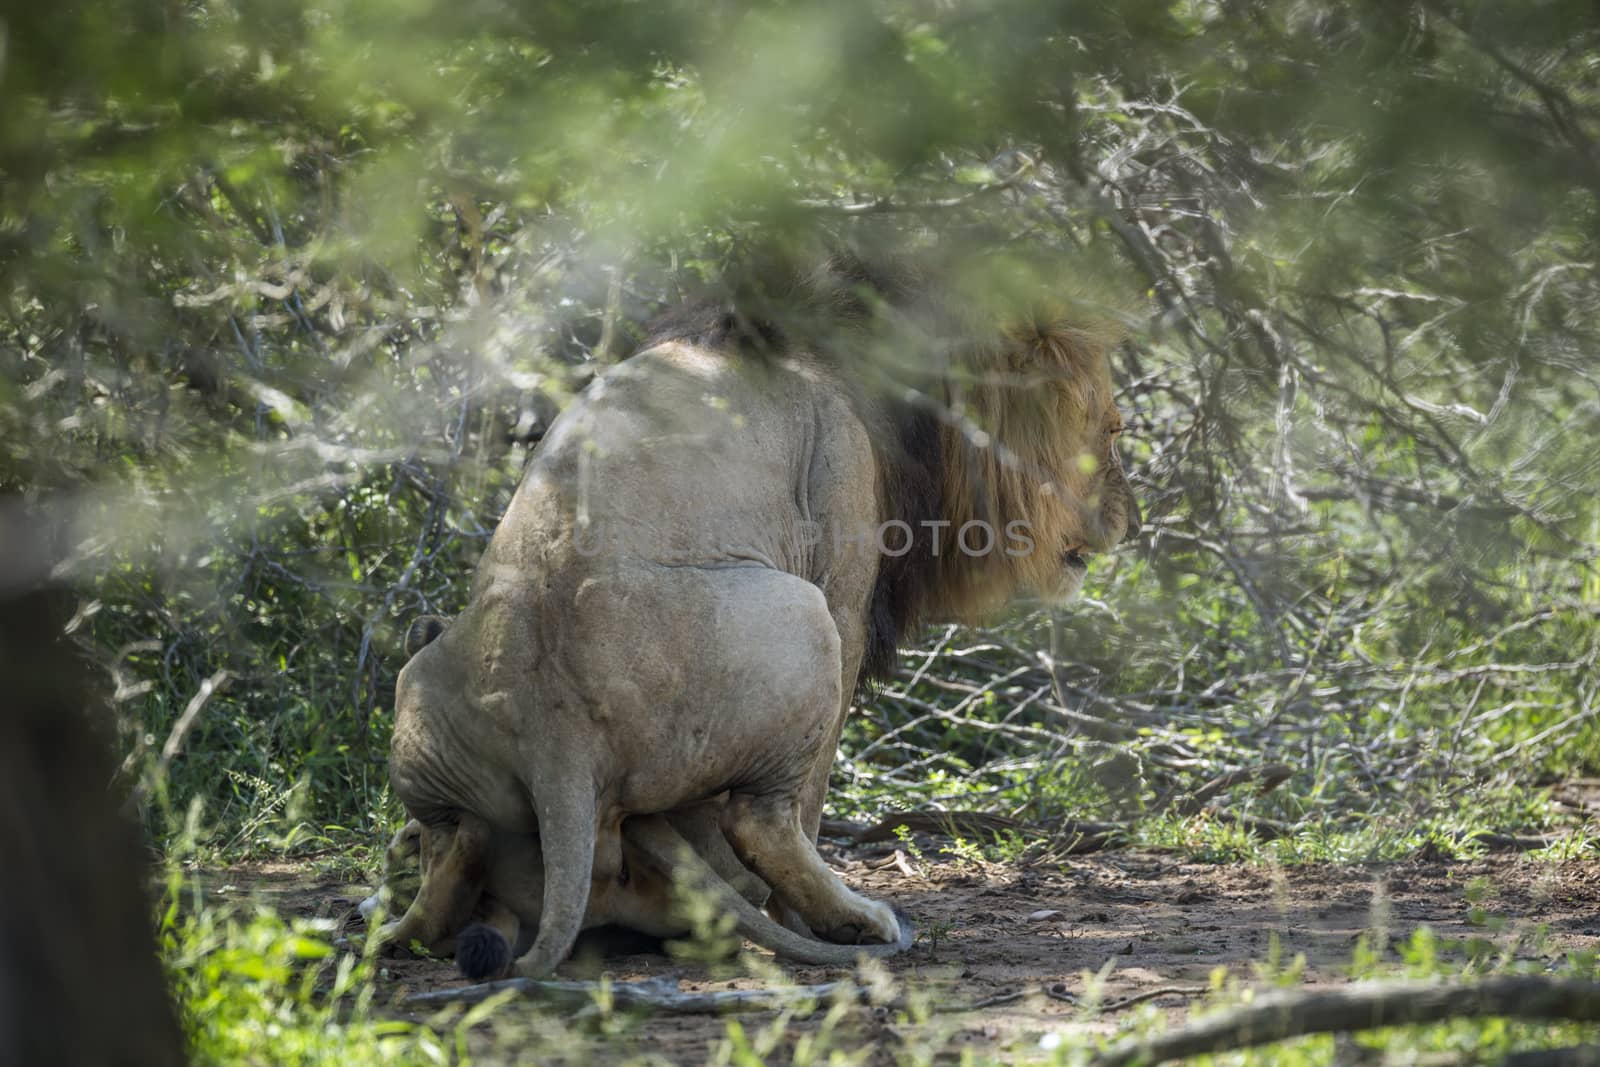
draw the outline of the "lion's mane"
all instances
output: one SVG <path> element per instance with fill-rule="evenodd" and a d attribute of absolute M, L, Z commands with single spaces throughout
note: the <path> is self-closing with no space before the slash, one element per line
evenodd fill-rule
<path fill-rule="evenodd" d="M 970 620 L 997 606 L 1020 589 L 1043 591 L 1058 579 L 1065 550 L 1094 540 L 1089 527 L 1103 521 L 1090 491 L 1094 467 L 1084 464 L 1091 434 L 1112 400 L 1105 355 L 1118 333 L 1102 317 L 1036 302 L 1000 307 L 960 298 L 934 273 L 906 263 L 835 252 L 812 269 L 796 270 L 785 261 L 758 267 L 724 290 L 654 321 L 642 348 L 675 341 L 713 349 L 736 349 L 753 358 L 813 359 L 827 366 L 846 384 L 872 434 L 882 521 L 897 520 L 917 532 L 909 552 L 883 556 L 872 597 L 871 626 L 862 679 L 879 682 L 892 674 L 901 635 L 925 622 L 943 618 Z M 981 522 L 997 533 L 1023 522 L 1034 545 L 1030 552 L 967 554 L 954 550 L 953 538 L 968 522 Z M 941 524 L 937 551 L 930 524 Z"/>

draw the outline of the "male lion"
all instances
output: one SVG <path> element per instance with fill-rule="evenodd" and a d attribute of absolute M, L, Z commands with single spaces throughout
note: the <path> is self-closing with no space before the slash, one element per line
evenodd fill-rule
<path fill-rule="evenodd" d="M 1089 553 L 1109 550 L 1137 527 L 1137 512 L 1113 443 L 1119 428 L 1105 355 L 1089 334 L 1058 318 L 1034 316 L 1007 330 L 934 337 L 946 358 L 921 393 L 883 388 L 846 353 L 884 346 L 929 310 L 913 281 L 835 262 L 797 285 L 802 329 L 734 310 L 670 321 L 642 351 L 597 379 L 551 426 L 479 565 L 466 610 L 403 668 L 397 686 L 390 780 L 410 815 L 441 836 L 440 854 L 396 930 L 428 942 L 462 927 L 479 901 L 494 832 L 539 832 L 545 898 L 537 936 L 515 971 L 542 977 L 568 954 L 585 918 L 591 885 L 612 884 L 623 866 L 622 819 L 683 809 L 726 794 L 725 803 L 708 806 L 740 861 L 770 886 L 780 913 L 831 942 L 896 944 L 901 930 L 893 911 L 846 888 L 813 846 L 831 762 L 861 672 L 886 674 L 903 629 L 933 615 L 974 616 L 1022 588 L 1048 595 L 1076 591 Z"/>

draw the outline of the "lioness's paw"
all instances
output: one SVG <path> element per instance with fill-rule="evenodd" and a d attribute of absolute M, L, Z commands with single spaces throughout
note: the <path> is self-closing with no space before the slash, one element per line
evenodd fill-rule
<path fill-rule="evenodd" d="M 402 942 L 399 936 L 399 927 L 402 921 L 398 919 L 386 923 L 379 927 L 376 935 L 379 955 L 389 959 L 402 958 L 410 955 L 408 944 Z"/>

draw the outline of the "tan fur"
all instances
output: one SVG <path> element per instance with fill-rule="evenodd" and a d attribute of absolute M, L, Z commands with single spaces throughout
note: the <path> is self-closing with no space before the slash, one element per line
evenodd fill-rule
<path fill-rule="evenodd" d="M 1103 350 L 1086 331 L 1048 318 L 956 351 L 934 394 L 950 402 L 936 429 L 899 399 L 857 380 L 837 356 L 797 347 L 750 360 L 728 340 L 669 337 L 606 373 L 552 425 L 480 564 L 467 609 L 404 668 L 398 681 L 390 780 L 407 810 L 437 838 L 417 899 L 390 935 L 430 942 L 462 927 L 494 872 L 497 834 L 539 832 L 543 877 L 539 934 L 516 972 L 540 977 L 568 953 L 598 891 L 610 892 L 626 864 L 625 819 L 703 806 L 713 824 L 701 839 L 725 839 L 741 862 L 769 885 L 783 922 L 839 943 L 902 941 L 901 925 L 887 906 L 852 893 L 816 852 L 814 841 L 830 766 L 864 662 L 879 670 L 899 631 L 932 613 L 971 617 L 1018 591 L 1070 596 L 1082 578 L 1080 554 L 1108 550 L 1137 526 L 1137 513 L 1113 448 L 1117 423 Z M 953 523 L 1028 524 L 1030 555 L 942 553 L 889 560 L 869 544 L 808 536 L 808 527 L 871 531 L 890 519 L 916 525 L 936 517 Z M 594 545 L 595 532 L 626 538 Z"/>

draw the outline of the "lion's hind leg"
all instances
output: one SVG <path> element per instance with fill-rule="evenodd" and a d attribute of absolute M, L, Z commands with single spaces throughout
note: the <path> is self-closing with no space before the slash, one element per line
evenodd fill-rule
<path fill-rule="evenodd" d="M 674 881 L 710 897 L 719 910 L 733 914 L 739 935 L 783 958 L 797 962 L 829 966 L 851 966 L 862 956 L 882 957 L 904 951 L 910 944 L 915 932 L 909 922 L 899 918 L 898 941 L 869 945 L 829 943 L 795 932 L 774 922 L 730 883 L 724 868 L 713 862 L 679 832 L 676 817 L 670 822 L 656 817 L 636 817 L 623 822 L 623 839 Z M 744 866 L 737 861 L 718 827 L 714 833 L 727 853 L 726 861 L 743 872 Z"/>
<path fill-rule="evenodd" d="M 877 943 L 896 944 L 900 939 L 899 923 L 890 907 L 852 892 L 828 866 L 802 828 L 798 799 L 792 795 L 775 794 L 756 795 L 735 793 L 731 796 L 722 822 L 729 840 L 742 861 L 750 866 L 770 886 L 778 899 L 799 914 L 819 937 L 842 944 Z"/>
<path fill-rule="evenodd" d="M 724 795 L 707 802 L 682 808 L 668 814 L 667 819 L 671 827 L 704 862 L 730 887 L 743 898 L 756 907 L 763 906 L 771 896 L 771 888 L 741 862 L 729 843 L 720 821 L 728 798 Z"/>
<path fill-rule="evenodd" d="M 842 639 L 825 597 L 817 586 L 788 574 L 751 568 L 714 575 L 717 593 L 713 642 L 741 683 L 738 697 L 749 711 L 732 710 L 715 724 L 722 736 L 735 737 L 747 756 L 721 816 L 723 829 L 739 860 L 769 885 L 776 903 L 793 912 L 819 937 L 837 942 L 898 942 L 899 927 L 891 908 L 853 893 L 826 864 L 816 850 L 806 808 L 807 789 L 834 752 L 843 700 Z"/>

